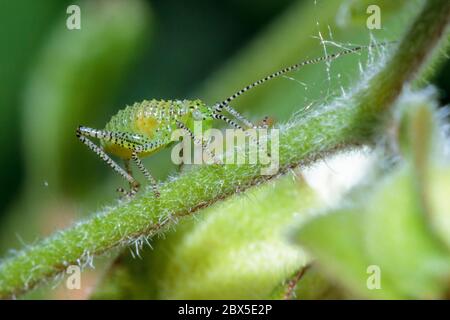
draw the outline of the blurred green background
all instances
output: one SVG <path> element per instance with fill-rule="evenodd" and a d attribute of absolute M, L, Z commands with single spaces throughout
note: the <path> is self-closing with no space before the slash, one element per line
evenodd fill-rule
<path fill-rule="evenodd" d="M 382 10 L 382 30 L 366 29 L 364 6 L 356 6 L 366 1 L 297 0 L 199 1 L 164 0 L 100 1 L 22 0 L 14 1 L 0 0 L 0 142 L 3 155 L 0 159 L 0 252 L 2 257 L 11 249 L 17 249 L 57 230 L 108 204 L 116 198 L 115 188 L 124 184 L 92 153 L 75 138 L 74 130 L 78 124 L 102 128 L 112 115 L 125 106 L 144 99 L 200 98 L 211 104 L 226 97 L 250 82 L 282 67 L 303 59 L 324 55 L 324 49 L 319 40 L 319 35 L 338 44 L 368 44 L 372 38 L 380 40 L 396 40 L 421 1 L 371 1 L 379 4 Z M 325 64 L 312 66 L 254 90 L 235 102 L 234 106 L 255 121 L 268 114 L 277 122 L 287 121 L 294 112 L 343 92 L 358 79 L 359 65 L 367 61 L 367 53 L 344 58 L 333 63 L 329 73 Z M 158 179 L 162 180 L 177 170 L 171 163 L 168 150 L 146 160 L 146 164 Z M 449 63 L 433 81 L 440 89 L 442 104 L 448 103 L 450 98 Z M 81 7 L 81 30 L 66 29 L 67 8 L 72 3 Z M 340 50 L 330 43 L 326 51 Z"/>

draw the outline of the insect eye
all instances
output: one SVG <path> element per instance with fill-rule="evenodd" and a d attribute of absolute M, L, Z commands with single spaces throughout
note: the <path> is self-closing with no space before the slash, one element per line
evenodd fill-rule
<path fill-rule="evenodd" d="M 201 110 L 194 110 L 192 114 L 195 121 L 196 120 L 198 121 L 203 119 L 203 116 L 201 112 L 199 111 Z"/>

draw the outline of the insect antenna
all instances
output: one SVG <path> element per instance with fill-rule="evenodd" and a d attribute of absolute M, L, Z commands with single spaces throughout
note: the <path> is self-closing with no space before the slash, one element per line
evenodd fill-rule
<path fill-rule="evenodd" d="M 214 113 L 213 114 L 213 118 L 219 120 L 221 120 L 225 122 L 231 126 L 235 128 L 241 130 L 245 130 L 239 124 L 222 114 Z"/>
<path fill-rule="evenodd" d="M 391 42 L 385 42 L 377 44 L 373 44 L 366 46 L 360 46 L 348 49 L 335 53 L 311 59 L 307 60 L 301 62 L 282 69 L 267 76 L 259 80 L 248 85 L 227 98 L 221 102 L 213 106 L 213 113 L 216 114 L 221 113 L 224 109 L 232 115 L 237 119 L 242 122 L 247 126 L 252 127 L 256 127 L 252 123 L 229 105 L 230 102 L 237 98 L 241 95 L 249 90 L 262 84 L 270 80 L 281 76 L 285 74 L 299 69 L 307 65 L 316 64 L 325 61 L 329 61 L 334 60 L 342 56 L 350 54 L 355 53 L 362 50 L 385 45 L 397 42 L 393 41 Z"/>

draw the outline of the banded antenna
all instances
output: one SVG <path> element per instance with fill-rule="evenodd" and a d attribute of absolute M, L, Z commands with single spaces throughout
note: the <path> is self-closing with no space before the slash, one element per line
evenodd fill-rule
<path fill-rule="evenodd" d="M 281 76 L 285 74 L 299 69 L 307 65 L 316 64 L 325 61 L 332 61 L 342 56 L 358 52 L 364 49 L 369 49 L 375 47 L 396 43 L 396 40 L 391 42 L 385 42 L 363 46 L 354 47 L 335 53 L 300 62 L 273 73 L 257 81 L 248 85 L 221 102 L 213 106 L 213 114 L 217 115 L 223 111 L 224 109 L 247 126 L 253 128 L 257 128 L 254 124 L 243 116 L 229 105 L 229 103 L 248 91 L 270 80 Z M 215 117 L 220 119 L 225 120 L 223 117 Z"/>

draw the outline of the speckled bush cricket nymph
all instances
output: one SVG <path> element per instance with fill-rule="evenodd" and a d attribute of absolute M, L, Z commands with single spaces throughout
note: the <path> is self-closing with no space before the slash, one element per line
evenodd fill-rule
<path fill-rule="evenodd" d="M 128 106 L 112 117 L 103 130 L 80 126 L 76 129 L 76 136 L 102 159 L 116 172 L 129 182 L 130 188 L 128 192 L 118 187 L 118 191 L 128 196 L 133 196 L 138 191 L 140 184 L 133 176 L 129 165 L 132 159 L 151 185 L 157 198 L 159 194 L 156 181 L 142 163 L 141 158 L 152 154 L 172 144 L 171 135 L 173 131 L 182 129 L 197 145 L 201 145 L 204 150 L 208 152 L 208 142 L 194 135 L 193 130 L 195 121 L 201 121 L 204 130 L 211 128 L 213 119 L 222 120 L 235 129 L 241 130 L 253 128 L 259 128 L 231 107 L 229 103 L 247 91 L 272 79 L 310 64 L 314 64 L 324 61 L 330 61 L 344 55 L 354 53 L 372 45 L 355 47 L 332 54 L 301 62 L 273 73 L 241 89 L 226 99 L 212 106 L 208 106 L 200 100 L 147 100 Z M 125 170 L 109 157 L 108 153 L 115 155 L 123 159 L 125 163 Z M 99 138 L 102 147 L 97 146 L 89 138 Z M 224 110 L 235 119 L 230 118 L 223 114 Z"/>

